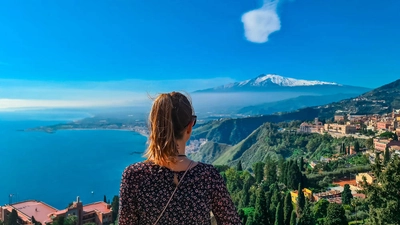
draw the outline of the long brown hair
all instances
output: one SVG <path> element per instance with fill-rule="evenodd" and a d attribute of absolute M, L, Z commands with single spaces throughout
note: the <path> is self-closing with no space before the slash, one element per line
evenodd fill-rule
<path fill-rule="evenodd" d="M 193 121 L 194 110 L 191 103 L 186 96 L 178 92 L 172 92 L 170 93 L 160 94 L 154 101 L 149 117 L 149 144 L 145 155 L 148 160 L 160 165 L 164 165 L 170 162 L 175 162 L 171 157 L 178 155 L 178 149 L 177 151 L 176 140 L 182 139 L 185 128 Z"/>

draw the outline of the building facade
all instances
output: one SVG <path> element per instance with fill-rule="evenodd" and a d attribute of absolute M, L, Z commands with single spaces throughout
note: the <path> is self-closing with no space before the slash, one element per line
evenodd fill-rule
<path fill-rule="evenodd" d="M 60 217 L 76 216 L 77 220 L 77 225 L 82 225 L 86 223 L 92 222 L 98 225 L 108 225 L 113 222 L 111 205 L 104 202 L 97 202 L 85 205 L 84 206 L 78 197 L 76 201 L 71 204 L 68 208 L 63 210 L 59 210 L 43 202 L 32 200 L 34 201 L 26 201 L 10 205 L 7 205 L 0 207 L 0 219 L 6 222 L 9 215 L 14 208 L 17 211 L 19 224 L 25 224 L 29 225 L 33 224 L 32 221 L 32 216 L 37 221 L 43 223 L 41 225 L 50 224 L 56 219 Z"/>

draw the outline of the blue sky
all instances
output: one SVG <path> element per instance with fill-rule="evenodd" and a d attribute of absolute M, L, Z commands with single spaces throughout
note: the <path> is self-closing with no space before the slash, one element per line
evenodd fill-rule
<path fill-rule="evenodd" d="M 400 1 L 394 0 L 374 1 L 370 0 L 354 1 L 337 0 L 333 1 L 309 0 L 240 0 L 236 1 L 226 0 L 163 0 L 75 1 L 13 1 L 0 1 L 0 99 L 18 99 L 55 100 L 60 99 L 80 101 L 79 96 L 89 96 L 88 91 L 95 91 L 91 98 L 97 99 L 109 96 L 101 90 L 112 90 L 116 97 L 127 97 L 126 93 L 173 89 L 185 89 L 189 91 L 252 78 L 264 73 L 274 73 L 288 77 L 329 81 L 373 88 L 400 78 L 400 32 L 398 28 Z"/>

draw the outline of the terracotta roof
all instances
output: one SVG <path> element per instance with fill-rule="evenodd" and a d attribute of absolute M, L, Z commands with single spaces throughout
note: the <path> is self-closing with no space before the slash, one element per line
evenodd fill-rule
<path fill-rule="evenodd" d="M 67 211 L 67 209 L 63 209 L 65 210 L 60 210 L 54 213 L 54 215 L 61 215 L 66 213 Z"/>
<path fill-rule="evenodd" d="M 104 214 L 109 213 L 112 211 L 110 206 L 110 208 L 106 207 L 109 205 L 107 203 L 103 202 L 95 202 L 97 203 L 93 203 L 86 205 L 83 206 L 83 210 L 86 214 L 87 213 L 94 211 L 98 211 Z"/>
<path fill-rule="evenodd" d="M 19 212 L 21 212 L 24 216 L 19 216 L 22 220 L 25 217 L 29 219 L 34 215 L 35 219 L 43 224 L 45 224 L 45 222 L 50 222 L 51 220 L 48 216 L 48 215 L 57 211 L 57 209 L 39 201 L 25 201 L 23 202 L 18 203 L 11 205 Z"/>

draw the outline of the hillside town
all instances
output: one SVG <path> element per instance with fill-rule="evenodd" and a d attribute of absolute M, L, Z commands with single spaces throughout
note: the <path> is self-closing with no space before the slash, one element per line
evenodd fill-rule
<path fill-rule="evenodd" d="M 334 137 L 343 137 L 345 136 L 357 138 L 368 139 L 373 138 L 374 150 L 382 152 L 389 147 L 389 151 L 400 155 L 400 141 L 386 137 L 380 137 L 381 134 L 386 133 L 393 133 L 396 137 L 400 136 L 400 109 L 397 110 L 394 110 L 390 113 L 382 115 L 375 114 L 373 115 L 353 115 L 349 114 L 347 115 L 339 114 L 334 116 L 334 122 L 327 122 L 324 124 L 316 118 L 314 122 L 312 123 L 303 122 L 299 127 L 298 132 L 303 133 L 317 133 L 324 134 L 326 133 Z M 350 152 L 354 155 L 354 150 Z M 371 151 L 367 151 L 367 153 L 372 153 Z"/>
<path fill-rule="evenodd" d="M 334 121 L 323 123 L 316 118 L 313 123 L 302 122 L 298 130 L 299 133 L 311 133 L 328 134 L 334 137 L 352 137 L 362 139 L 371 139 L 373 144 L 371 149 L 363 148 L 358 150 L 368 157 L 371 164 L 374 164 L 377 156 L 382 160 L 386 149 L 392 158 L 395 155 L 400 155 L 400 141 L 397 140 L 400 133 L 400 110 L 394 110 L 390 113 L 382 115 L 364 115 L 338 114 L 334 116 Z M 342 194 L 345 185 L 349 185 L 353 197 L 365 198 L 365 195 L 358 193 L 363 189 L 360 185 L 364 178 L 370 184 L 376 180 L 372 172 L 360 172 L 362 173 L 349 174 L 349 176 L 343 179 L 333 181 L 330 190 L 318 193 L 314 193 L 310 190 L 306 188 L 302 189 L 304 194 L 310 201 L 317 201 L 323 198 L 332 203 L 342 203 Z M 321 163 L 331 162 L 342 158 L 337 154 L 329 158 L 323 157 L 319 160 L 314 160 L 309 162 L 309 167 L 314 168 Z M 345 156 L 350 157 L 355 156 L 357 153 L 355 146 L 350 146 L 345 152 Z M 295 190 L 290 193 L 295 204 L 299 191 Z M 389 134 L 393 134 L 392 137 L 380 137 L 384 133 Z"/>

